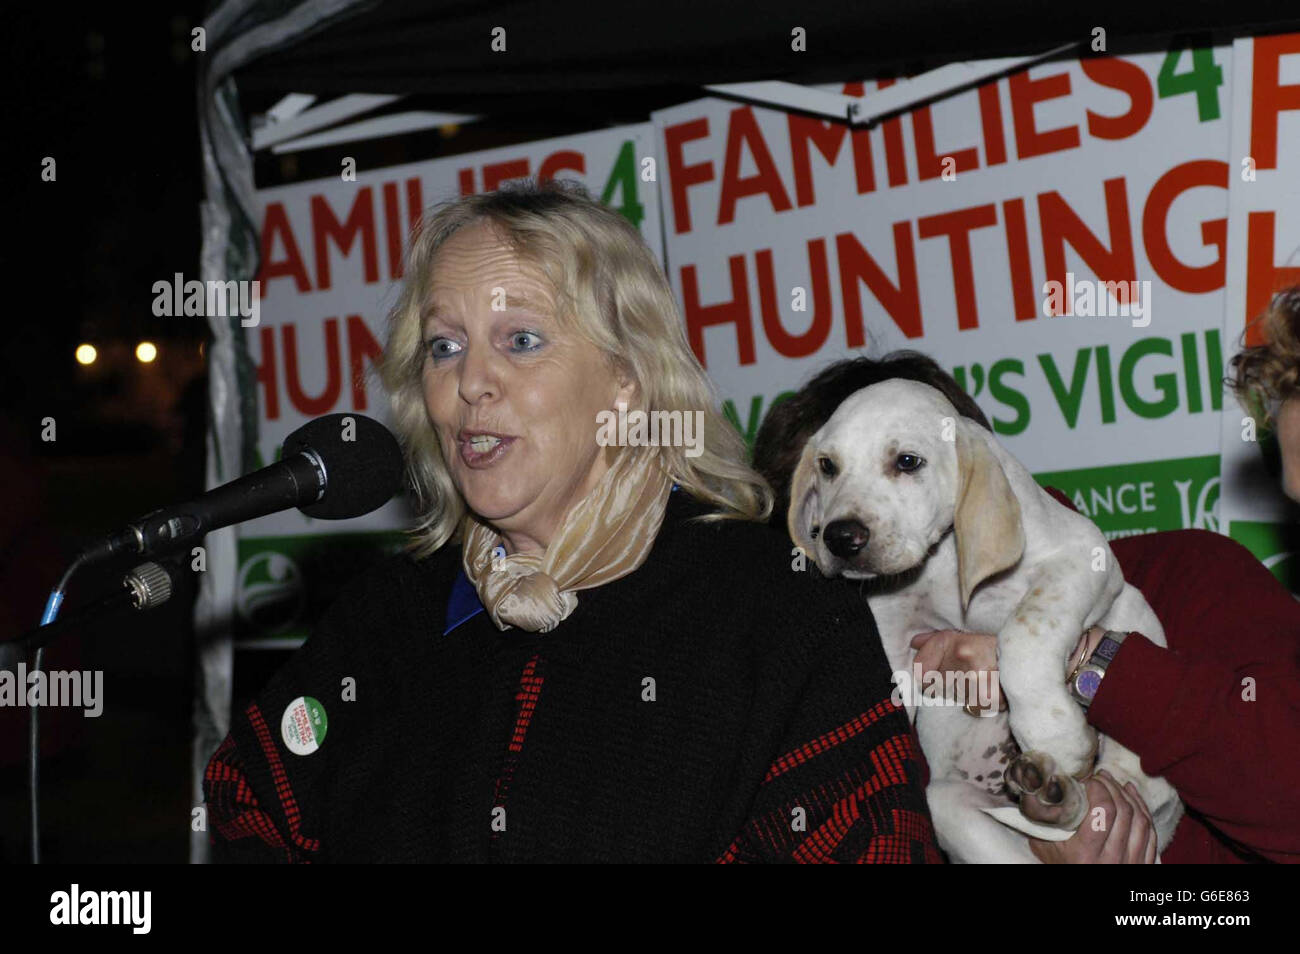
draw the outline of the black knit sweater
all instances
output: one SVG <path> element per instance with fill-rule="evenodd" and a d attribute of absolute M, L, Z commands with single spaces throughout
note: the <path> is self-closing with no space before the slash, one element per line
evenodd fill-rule
<path fill-rule="evenodd" d="M 423 561 L 393 556 L 346 587 L 309 639 L 243 712 L 208 766 L 205 783 L 215 857 L 227 861 L 939 861 L 906 715 L 891 703 L 888 669 L 867 604 L 850 586 L 795 569 L 785 536 L 756 523 L 687 521 L 706 510 L 677 490 L 647 562 L 626 578 L 578 594 L 577 610 L 548 635 L 497 629 L 482 611 L 448 630 L 447 603 L 460 567 L 460 548 L 449 547 Z M 299 696 L 316 700 L 325 713 L 325 735 L 309 754 L 295 754 L 285 739 L 299 733 L 312 746 L 311 710 L 298 706 L 297 723 L 284 730 L 285 714 Z"/>

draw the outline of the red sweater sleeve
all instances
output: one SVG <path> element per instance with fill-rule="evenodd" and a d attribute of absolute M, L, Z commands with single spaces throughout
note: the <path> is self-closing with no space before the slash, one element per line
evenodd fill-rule
<path fill-rule="evenodd" d="M 1300 671 L 1300 605 L 1246 548 L 1219 534 L 1195 529 L 1118 539 L 1110 543 L 1127 580 L 1141 590 L 1163 624 L 1169 649 L 1160 648 L 1139 634 L 1130 635 L 1112 663 L 1089 713 L 1090 724 L 1140 755 L 1144 771 L 1167 778 L 1178 789 L 1186 805 L 1229 838 L 1274 861 L 1300 861 Z"/>
<path fill-rule="evenodd" d="M 818 659 L 800 690 L 792 715 L 756 795 L 743 830 L 717 860 L 721 863 L 847 863 L 868 864 L 943 863 L 926 802 L 923 760 L 905 711 L 889 698 L 893 687 L 882 652 L 871 648 L 858 625 L 833 626 L 817 652 Z M 858 603 L 857 593 L 848 588 L 837 588 L 838 597 Z"/>

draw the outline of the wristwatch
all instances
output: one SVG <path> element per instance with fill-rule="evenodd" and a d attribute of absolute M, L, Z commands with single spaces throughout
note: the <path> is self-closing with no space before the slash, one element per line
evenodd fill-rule
<path fill-rule="evenodd" d="M 1076 668 L 1067 681 L 1072 696 L 1085 710 L 1089 708 L 1099 689 L 1106 670 L 1128 634 L 1114 631 L 1106 631 L 1101 640 L 1090 656 Z"/>

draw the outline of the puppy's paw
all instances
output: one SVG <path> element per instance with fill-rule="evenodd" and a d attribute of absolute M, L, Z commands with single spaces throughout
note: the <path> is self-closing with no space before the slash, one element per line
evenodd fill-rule
<path fill-rule="evenodd" d="M 1051 706 L 1040 712 L 1018 713 L 1013 704 L 1009 718 L 1010 729 L 1024 751 L 1050 752 L 1055 761 L 1055 770 L 1084 780 L 1091 774 L 1098 750 L 1098 738 L 1096 730 L 1087 724 L 1085 715 L 1078 706 Z"/>
<path fill-rule="evenodd" d="M 1011 765 L 1005 775 L 1008 792 L 1019 798 L 1020 813 L 1028 819 L 1049 826 L 1070 830 L 1077 828 L 1085 817 L 1088 804 L 1083 784 L 1070 775 L 1057 771 L 1054 761 L 1046 753 L 1032 751 L 1021 754 Z"/>

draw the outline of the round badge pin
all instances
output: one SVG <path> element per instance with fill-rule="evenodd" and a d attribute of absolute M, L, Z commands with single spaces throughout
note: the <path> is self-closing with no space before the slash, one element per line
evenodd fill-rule
<path fill-rule="evenodd" d="M 314 697 L 297 697 L 290 703 L 283 714 L 281 725 L 282 737 L 287 748 L 296 755 L 307 755 L 316 751 L 324 741 L 328 725 L 328 721 L 324 707 Z"/>

